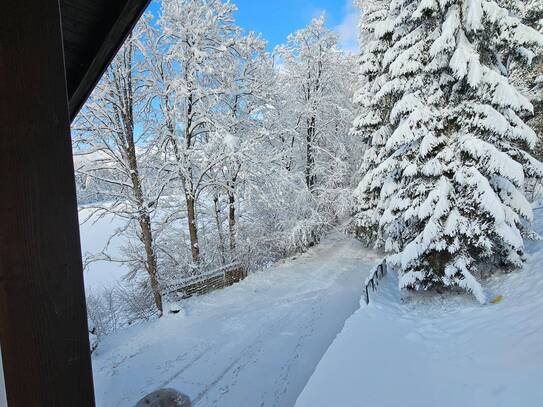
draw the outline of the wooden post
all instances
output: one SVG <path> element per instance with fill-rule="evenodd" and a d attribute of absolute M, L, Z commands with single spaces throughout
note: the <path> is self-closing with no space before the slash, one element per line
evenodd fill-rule
<path fill-rule="evenodd" d="M 75 187 L 72 156 L 59 0 L 3 0 L 0 16 L 0 337 L 9 407 L 81 407 L 94 406 L 93 388 L 87 325 Z"/>

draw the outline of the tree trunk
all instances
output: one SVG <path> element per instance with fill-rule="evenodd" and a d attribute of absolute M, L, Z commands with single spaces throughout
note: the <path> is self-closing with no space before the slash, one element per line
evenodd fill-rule
<path fill-rule="evenodd" d="M 232 260 L 236 259 L 237 240 L 236 231 L 236 192 L 235 188 L 239 172 L 241 168 L 241 165 L 238 161 L 236 170 L 231 176 L 230 181 L 227 182 L 228 204 L 228 216 L 229 234 L 230 254 Z"/>
<path fill-rule="evenodd" d="M 196 219 L 195 204 L 195 200 L 193 194 L 189 191 L 185 189 L 185 195 L 187 211 L 187 217 L 191 247 L 191 251 L 192 259 L 194 264 L 198 264 L 200 261 L 200 250 L 198 242 L 198 233 Z"/>
<path fill-rule="evenodd" d="M 222 224 L 220 217 L 221 213 L 219 202 L 219 197 L 215 196 L 213 200 L 214 204 L 214 208 L 215 218 L 217 228 L 219 243 L 219 248 L 221 259 L 221 265 L 225 265 L 226 261 L 225 256 L 225 247 L 223 231 Z"/>
<path fill-rule="evenodd" d="M 161 292 L 158 277 L 158 271 L 156 255 L 154 250 L 154 246 L 152 232 L 150 216 L 144 198 L 139 173 L 135 148 L 132 137 L 127 137 L 128 147 L 126 151 L 131 175 L 131 181 L 133 186 L 132 190 L 138 207 L 138 219 L 141 233 L 139 237 L 144 246 L 146 255 L 146 262 L 145 267 L 148 274 L 151 287 L 154 299 L 155 305 L 160 315 L 163 315 L 163 308 Z"/>
<path fill-rule="evenodd" d="M 191 166 L 186 167 L 187 173 L 186 175 L 183 170 L 183 163 L 189 163 L 188 151 L 192 149 L 192 131 L 193 99 L 192 92 L 187 97 L 187 121 L 184 134 L 185 150 L 182 157 L 180 149 L 175 134 L 175 128 L 169 105 L 170 104 L 168 96 L 165 97 L 166 124 L 168 131 L 168 139 L 171 144 L 178 169 L 179 177 L 182 181 L 186 204 L 187 220 L 188 225 L 192 260 L 194 264 L 200 263 L 200 251 L 198 239 L 198 228 L 196 218 L 196 209 L 195 194 L 193 186 L 193 174 Z M 185 77 L 186 81 L 189 78 Z"/>
<path fill-rule="evenodd" d="M 235 195 L 233 190 L 228 191 L 229 214 L 228 216 L 229 226 L 230 248 L 232 258 L 235 259 L 236 245 L 236 228 L 235 205 Z"/>
<path fill-rule="evenodd" d="M 149 276 L 152 291 L 154 298 L 155 304 L 161 316 L 163 313 L 163 308 L 161 292 L 158 277 L 158 272 L 156 256 L 154 251 L 150 220 L 149 215 L 145 212 L 140 218 L 140 227 L 142 231 L 142 235 L 146 253 L 147 263 L 146 265 Z"/>
<path fill-rule="evenodd" d="M 306 183 L 309 190 L 313 191 L 315 183 L 315 177 L 314 170 L 315 160 L 314 156 L 313 147 L 315 132 L 315 117 L 311 117 L 308 121 L 307 133 L 306 144 Z"/>
<path fill-rule="evenodd" d="M 134 91 L 132 79 L 132 68 L 133 46 L 131 41 L 126 51 L 127 55 L 124 63 L 126 70 L 126 76 L 124 79 L 118 71 L 113 71 L 113 80 L 117 93 L 118 103 L 115 108 L 119 128 L 123 130 L 123 135 L 119 137 L 119 143 L 127 160 L 132 186 L 132 192 L 138 211 L 138 221 L 140 229 L 139 238 L 144 246 L 146 255 L 145 268 L 148 274 L 150 284 L 154 299 L 155 305 L 158 311 L 159 315 L 163 315 L 163 308 L 162 299 L 158 275 L 158 270 L 156 254 L 154 250 L 154 244 L 150 217 L 143 190 L 139 173 L 138 162 L 134 137 Z"/>
<path fill-rule="evenodd" d="M 173 132 L 173 127 L 168 136 L 173 148 L 174 155 L 177 163 L 179 177 L 182 181 L 184 192 L 186 205 L 187 219 L 190 239 L 191 253 L 193 263 L 199 263 L 200 259 L 200 253 L 198 241 L 198 233 L 196 219 L 195 200 L 192 185 L 192 169 L 188 167 L 188 178 L 184 175 L 181 164 L 182 160 L 178 145 Z M 186 155 L 185 155 L 185 161 L 189 160 Z M 188 137 L 186 133 L 184 137 Z"/>
<path fill-rule="evenodd" d="M 196 217 L 196 210 L 195 193 L 193 183 L 193 173 L 192 168 L 189 163 L 187 170 L 189 176 L 184 180 L 184 184 L 187 213 L 187 217 L 191 247 L 191 253 L 193 262 L 196 266 L 200 261 L 200 251 L 198 239 L 198 227 Z M 188 152 L 192 147 L 192 128 L 193 108 L 194 98 L 192 92 L 188 95 L 187 106 L 187 120 L 184 137 L 185 143 L 185 153 L 184 162 L 189 162 Z"/>

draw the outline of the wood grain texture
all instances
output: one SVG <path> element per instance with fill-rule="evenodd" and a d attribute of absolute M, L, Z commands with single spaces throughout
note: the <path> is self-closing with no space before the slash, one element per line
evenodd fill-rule
<path fill-rule="evenodd" d="M 0 17 L 0 210 L 0 335 L 9 407 L 79 407 L 94 406 L 93 386 L 88 338 L 76 198 L 69 124 L 69 115 L 62 42 L 59 0 L 3 0 Z"/>
<path fill-rule="evenodd" d="M 70 116 L 73 120 L 94 88 L 96 84 L 130 32 L 148 5 L 151 0 L 60 0 L 62 15 L 63 34 L 66 63 L 67 86 L 70 108 Z"/>

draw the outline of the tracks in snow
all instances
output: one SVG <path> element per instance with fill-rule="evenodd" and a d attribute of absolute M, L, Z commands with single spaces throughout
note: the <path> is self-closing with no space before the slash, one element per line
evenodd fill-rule
<path fill-rule="evenodd" d="M 345 320 L 358 308 L 364 279 L 376 260 L 376 256 L 361 247 L 357 241 L 335 232 L 307 253 L 262 272 L 254 274 L 239 284 L 186 302 L 186 316 L 172 316 L 121 332 L 105 340 L 95 359 L 95 379 L 99 406 L 131 406 L 143 395 L 159 387 L 173 387 L 190 395 L 195 406 L 248 407 L 283 407 L 293 405 L 319 360 L 342 327 Z M 116 374 L 108 374 L 114 365 Z"/>

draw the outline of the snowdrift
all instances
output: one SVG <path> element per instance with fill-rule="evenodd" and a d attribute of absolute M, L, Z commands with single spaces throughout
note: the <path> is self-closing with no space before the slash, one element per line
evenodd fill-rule
<path fill-rule="evenodd" d="M 504 298 L 495 304 L 480 305 L 470 295 L 412 296 L 399 292 L 397 278 L 391 272 L 383 281 L 368 307 L 363 300 L 361 308 L 347 320 L 344 328 L 327 351 L 296 403 L 296 407 L 340 406 L 345 407 L 458 407 L 515 406 L 530 407 L 543 405 L 543 286 L 543 242 L 528 242 L 529 259 L 523 271 L 495 277 L 486 282 L 485 286 L 489 299 L 500 295 Z M 543 210 L 536 210 L 536 230 L 541 233 L 543 229 Z"/>

